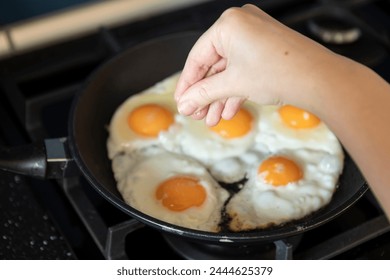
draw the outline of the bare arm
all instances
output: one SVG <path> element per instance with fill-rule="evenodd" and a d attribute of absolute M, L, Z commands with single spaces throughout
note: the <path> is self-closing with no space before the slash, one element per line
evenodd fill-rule
<path fill-rule="evenodd" d="M 191 115 L 198 120 L 204 118 L 209 125 L 215 125 L 222 117 L 228 119 L 235 114 L 243 100 L 249 99 L 260 104 L 291 104 L 307 110 L 319 116 L 335 133 L 361 170 L 388 216 L 390 218 L 390 127 L 387 123 L 390 119 L 390 85 L 370 69 L 358 63 L 334 53 L 315 42 L 285 26 L 254 6 L 248 4 L 242 8 L 228 9 L 199 40 L 191 50 L 179 81 L 175 94 L 179 110 L 183 115 Z"/>
<path fill-rule="evenodd" d="M 330 73 L 327 79 L 328 87 L 324 86 L 323 91 L 320 91 L 316 100 L 311 100 L 311 106 L 316 114 L 323 119 L 335 133 L 361 170 L 378 200 L 389 217 L 390 217 L 390 123 L 390 85 L 371 70 L 359 64 L 340 57 L 339 60 L 347 60 L 337 66 L 342 68 Z"/>

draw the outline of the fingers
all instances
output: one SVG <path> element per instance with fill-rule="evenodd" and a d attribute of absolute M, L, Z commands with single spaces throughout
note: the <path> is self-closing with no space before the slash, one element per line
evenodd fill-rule
<path fill-rule="evenodd" d="M 226 66 L 226 59 L 223 58 L 218 61 L 218 62 L 211 66 L 206 74 L 206 77 L 208 77 L 218 73 L 224 70 Z M 207 105 L 207 106 L 201 109 L 199 109 L 196 111 L 191 115 L 193 119 L 199 120 L 202 119 L 208 114 L 209 110 L 209 105 Z M 180 103 L 180 97 L 178 97 L 178 103 Z M 210 119 L 210 123 L 214 123 L 216 121 L 211 121 Z M 214 112 L 214 110 L 211 111 Z"/>
<path fill-rule="evenodd" d="M 258 7 L 252 4 L 244 4 L 241 9 L 257 17 L 267 21 L 267 22 L 271 22 L 278 25 L 281 25 L 281 23 Z"/>
<path fill-rule="evenodd" d="M 199 38 L 191 50 L 187 58 L 181 74 L 178 81 L 174 95 L 175 100 L 178 101 L 185 91 L 192 85 L 204 78 L 210 70 L 221 58 L 214 46 L 213 41 L 212 35 L 212 31 L 208 30 Z"/>
<path fill-rule="evenodd" d="M 225 58 L 220 58 L 215 64 L 211 65 L 211 66 L 208 71 L 205 77 L 208 77 L 221 72 L 226 69 L 227 61 L 227 59 Z"/>
<path fill-rule="evenodd" d="M 207 106 L 195 112 L 191 115 L 192 118 L 196 120 L 200 120 L 206 117 L 207 114 L 209 109 L 209 106 Z"/>
<path fill-rule="evenodd" d="M 223 72 L 215 74 L 201 80 L 188 88 L 185 92 L 178 100 L 178 109 L 180 114 L 185 115 L 191 115 L 207 106 L 215 101 L 226 98 L 230 95 L 232 95 L 231 89 L 226 87 L 226 79 L 230 79 L 224 70 Z"/>
<path fill-rule="evenodd" d="M 262 13 L 260 9 L 256 6 L 252 4 L 246 4 L 242 6 L 241 9 L 251 13 L 255 15 L 262 15 Z"/>
<path fill-rule="evenodd" d="M 229 61 L 227 55 L 231 54 L 230 36 L 226 36 L 226 32 L 221 31 L 221 24 L 226 30 L 226 24 L 224 25 L 222 15 L 218 26 L 218 21 L 200 37 L 191 50 L 188 56 L 182 72 L 177 84 L 176 90 L 174 95 L 178 108 L 180 114 L 188 116 L 198 120 L 205 118 L 206 124 L 211 126 L 217 124 L 221 118 L 230 119 L 235 115 L 242 103 L 246 98 L 242 97 L 242 90 L 238 90 L 238 87 L 235 82 L 240 72 L 236 70 L 229 71 L 228 66 Z M 258 15 L 259 9 L 252 5 L 245 5 L 242 9 L 248 14 L 254 14 Z"/>
<path fill-rule="evenodd" d="M 218 100 L 210 104 L 209 108 L 205 121 L 206 125 L 210 126 L 214 126 L 215 125 L 220 121 L 222 112 L 224 109 L 225 104 L 225 100 Z"/>
<path fill-rule="evenodd" d="M 209 105 L 193 113 L 191 117 L 196 120 L 200 120 L 205 118 L 206 125 L 210 126 L 214 126 L 219 122 L 221 118 L 228 120 L 232 119 L 237 112 L 240 108 L 243 102 L 245 102 L 246 98 L 238 97 L 230 97 L 223 100 L 219 100 L 215 101 Z"/>
<path fill-rule="evenodd" d="M 237 112 L 241 106 L 242 104 L 246 99 L 241 97 L 229 97 L 226 102 L 223 110 L 221 114 L 221 117 L 224 119 L 228 120 L 232 119 Z"/>

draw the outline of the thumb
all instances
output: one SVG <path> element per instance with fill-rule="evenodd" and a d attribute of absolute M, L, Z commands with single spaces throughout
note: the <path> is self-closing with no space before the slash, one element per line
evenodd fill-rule
<path fill-rule="evenodd" d="M 178 110 L 180 114 L 187 116 L 199 111 L 218 100 L 224 99 L 232 95 L 231 91 L 229 89 L 226 85 L 226 71 L 224 71 L 205 78 L 199 81 L 188 88 L 181 96 L 177 102 L 178 106 Z"/>

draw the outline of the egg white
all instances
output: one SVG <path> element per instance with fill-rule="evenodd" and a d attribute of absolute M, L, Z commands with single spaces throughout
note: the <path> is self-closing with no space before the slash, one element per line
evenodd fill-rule
<path fill-rule="evenodd" d="M 225 158 L 214 162 L 207 167 L 212 176 L 219 182 L 230 184 L 235 183 L 239 183 L 247 178 L 250 167 L 260 161 L 265 155 L 258 151 L 253 150 L 249 150 L 237 156 Z"/>
<path fill-rule="evenodd" d="M 342 171 L 344 157 L 343 153 L 335 154 L 331 154 L 323 151 L 306 149 L 298 150 L 281 150 L 276 154 L 284 156 L 293 160 L 301 167 L 304 175 L 301 180 L 282 186 L 275 187 L 264 182 L 257 170 L 261 162 L 257 162 L 249 171 L 248 180 L 241 190 L 236 194 L 232 198 L 226 206 L 226 212 L 232 218 L 229 227 L 232 231 L 252 230 L 259 228 L 264 228 L 275 225 L 280 225 L 287 222 L 302 218 L 318 210 L 329 203 L 337 187 L 338 179 Z"/>
<path fill-rule="evenodd" d="M 113 168 L 118 167 L 115 172 L 118 185 L 118 189 L 126 203 L 138 210 L 157 219 L 176 225 L 198 230 L 213 232 L 219 231 L 219 224 L 221 220 L 221 213 L 223 206 L 229 195 L 227 191 L 219 186 L 219 185 L 199 162 L 188 157 L 160 150 L 148 154 L 138 154 L 136 161 L 127 159 L 125 155 L 113 159 Z M 170 210 L 163 206 L 161 201 L 156 198 L 155 193 L 158 185 L 167 179 L 178 175 L 191 176 L 199 179 L 199 183 L 205 188 L 207 195 L 206 199 L 202 205 L 198 207 L 192 207 L 180 212 Z M 125 166 L 129 163 L 129 167 Z"/>

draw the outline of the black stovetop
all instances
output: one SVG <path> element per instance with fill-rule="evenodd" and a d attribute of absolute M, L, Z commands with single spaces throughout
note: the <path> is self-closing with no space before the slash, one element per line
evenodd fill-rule
<path fill-rule="evenodd" d="M 390 226 L 372 194 L 369 190 L 359 201 L 338 217 L 324 225 L 296 237 L 267 244 L 238 246 L 235 250 L 211 244 L 192 243 L 157 231 L 144 225 L 121 212 L 97 194 L 82 177 L 59 180 L 40 180 L 0 171 L 0 259 L 142 259 L 316 259 L 390 259 Z M 165 34 L 191 30 L 206 30 L 227 7 L 243 5 L 248 2 L 254 3 L 296 30 L 317 39 L 310 31 L 308 20 L 334 13 L 352 22 L 362 30 L 361 41 L 346 44 L 324 43 L 327 47 L 368 65 L 389 81 L 390 77 L 390 25 L 389 2 L 382 0 L 337 1 L 267 0 L 261 1 L 212 1 L 199 5 L 111 28 L 102 27 L 98 32 L 86 36 L 0 60 L 0 144 L 13 146 L 49 138 L 66 137 L 69 109 L 74 95 L 93 70 L 119 52 L 146 40 Z M 145 250 L 134 250 L 141 244 L 145 244 Z"/>

